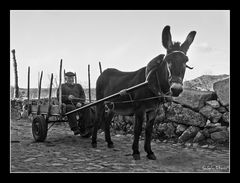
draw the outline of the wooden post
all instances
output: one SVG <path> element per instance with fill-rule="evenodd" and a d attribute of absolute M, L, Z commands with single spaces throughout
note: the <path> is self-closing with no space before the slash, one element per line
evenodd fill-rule
<path fill-rule="evenodd" d="M 18 98 L 19 98 L 19 93 L 18 78 L 17 67 L 17 63 L 15 55 L 15 49 L 12 50 L 13 58 L 13 62 L 15 77 L 15 89 L 14 94 L 15 96 L 13 97 Z"/>
<path fill-rule="evenodd" d="M 30 108 L 31 110 L 30 105 L 30 67 L 28 67 L 28 78 L 27 91 L 28 107 L 28 116 L 30 113 Z"/>
<path fill-rule="evenodd" d="M 90 76 L 90 66 L 88 63 L 88 79 L 89 93 L 89 101 L 91 104 L 91 89 Z"/>
<path fill-rule="evenodd" d="M 38 87 L 38 102 L 40 100 L 41 92 L 41 85 L 43 72 L 42 70 L 41 73 Z"/>
<path fill-rule="evenodd" d="M 53 72 L 51 75 L 50 86 L 49 91 L 49 95 L 48 108 L 48 115 L 49 117 L 51 106 L 51 100 L 52 88 L 53 76 Z"/>
<path fill-rule="evenodd" d="M 75 73 L 75 83 L 77 83 L 77 79 L 76 72 Z"/>
<path fill-rule="evenodd" d="M 101 63 L 100 61 L 99 64 L 100 74 L 102 74 L 102 70 Z"/>
<path fill-rule="evenodd" d="M 62 60 L 61 58 L 60 65 L 59 80 L 59 97 L 58 95 L 59 101 L 59 105 L 61 108 L 62 102 L 62 82 L 61 84 L 62 80 Z M 65 69 L 64 71 L 64 77 L 65 75 Z"/>

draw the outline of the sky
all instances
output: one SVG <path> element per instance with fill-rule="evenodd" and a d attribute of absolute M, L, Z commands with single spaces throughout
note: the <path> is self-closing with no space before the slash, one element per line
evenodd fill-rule
<path fill-rule="evenodd" d="M 193 79 L 205 74 L 215 75 L 222 74 L 230 74 L 230 10 L 10 10 L 10 51 L 9 55 L 10 63 L 10 85 L 14 86 L 15 79 L 14 75 L 13 60 L 11 50 L 15 49 L 16 53 L 18 76 L 18 84 L 20 88 L 27 88 L 27 71 L 30 66 L 30 88 L 37 88 L 38 84 L 39 73 L 43 70 L 42 88 L 49 87 L 51 72 L 58 82 L 59 76 L 60 60 L 63 60 L 63 68 L 66 72 L 71 71 L 77 73 L 77 81 L 86 88 L 88 87 L 88 64 L 90 65 L 91 87 L 95 88 L 97 78 L 100 74 L 99 67 L 101 61 L 102 69 L 113 68 L 123 71 L 135 71 L 147 65 L 149 61 L 160 54 L 166 54 L 166 50 L 162 45 L 162 31 L 165 26 L 169 24 L 173 42 L 176 41 L 184 42 L 190 31 L 196 31 L 197 33 L 193 42 L 189 49 L 187 54 L 189 58 L 188 65 L 195 68 L 192 70 L 186 70 L 184 81 Z"/>

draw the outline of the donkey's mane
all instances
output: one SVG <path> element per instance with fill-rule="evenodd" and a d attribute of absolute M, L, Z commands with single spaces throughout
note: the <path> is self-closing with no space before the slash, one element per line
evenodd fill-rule
<path fill-rule="evenodd" d="M 181 43 L 179 42 L 173 42 L 173 46 L 172 44 L 171 48 L 166 52 L 169 53 L 173 51 L 176 51 L 181 49 Z"/>

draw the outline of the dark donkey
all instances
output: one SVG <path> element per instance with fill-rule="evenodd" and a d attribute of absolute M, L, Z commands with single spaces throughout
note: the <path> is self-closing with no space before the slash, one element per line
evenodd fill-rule
<path fill-rule="evenodd" d="M 176 42 L 173 43 L 170 32 L 170 26 L 165 26 L 162 33 L 162 44 L 167 51 L 166 55 L 161 54 L 150 61 L 147 66 L 133 72 L 122 72 L 116 69 L 110 68 L 105 70 L 99 77 L 96 84 L 96 98 L 98 100 L 118 92 L 121 91 L 122 95 L 110 101 L 112 106 L 110 106 L 103 102 L 97 105 L 97 118 L 94 127 L 92 138 L 92 146 L 97 148 L 97 132 L 99 124 L 103 124 L 105 128 L 105 139 L 110 149 L 114 146 L 110 136 L 110 123 L 113 117 L 114 113 L 125 115 L 135 115 L 134 134 L 134 139 L 132 147 L 133 153 L 133 158 L 136 160 L 140 159 L 139 144 L 139 137 L 141 133 L 145 113 L 146 115 L 146 124 L 144 149 L 147 153 L 147 158 L 155 160 L 156 158 L 151 148 L 151 136 L 154 122 L 156 115 L 156 110 L 161 101 L 159 96 L 166 94 L 177 97 L 183 90 L 183 80 L 186 67 L 191 68 L 185 64 L 188 60 L 186 53 L 189 47 L 193 41 L 196 33 L 195 31 L 190 32 L 183 44 Z M 145 81 L 148 80 L 148 85 L 129 93 L 124 93 L 124 89 L 134 86 Z M 105 110 L 106 104 L 111 110 L 107 113 Z M 150 100 L 143 100 L 148 99 Z"/>

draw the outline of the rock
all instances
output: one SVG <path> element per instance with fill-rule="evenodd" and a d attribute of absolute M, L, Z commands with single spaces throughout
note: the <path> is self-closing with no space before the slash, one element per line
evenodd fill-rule
<path fill-rule="evenodd" d="M 209 145 L 205 144 L 207 145 L 203 145 L 200 147 L 204 148 L 208 148 Z"/>
<path fill-rule="evenodd" d="M 205 102 L 209 100 L 213 100 L 216 99 L 216 94 L 214 92 L 210 91 L 201 91 L 190 89 L 184 89 L 182 93 L 181 93 L 179 97 L 173 97 L 173 101 L 177 103 L 181 104 L 186 107 L 188 107 L 196 111 L 198 111 L 204 106 Z"/>
<path fill-rule="evenodd" d="M 216 100 L 209 100 L 211 101 L 206 101 L 206 104 L 211 106 L 212 107 L 216 109 L 220 107 L 220 105 L 218 101 Z"/>
<path fill-rule="evenodd" d="M 192 145 L 192 144 L 188 142 L 186 143 L 185 144 L 186 147 L 191 147 Z"/>
<path fill-rule="evenodd" d="M 227 111 L 230 111 L 229 106 L 230 105 L 226 106 Z"/>
<path fill-rule="evenodd" d="M 158 123 L 164 122 L 165 116 L 165 110 L 163 109 L 163 105 L 160 105 L 158 109 L 156 119 L 155 117 L 155 122 Z"/>
<path fill-rule="evenodd" d="M 187 126 L 182 124 L 179 124 L 176 128 L 176 132 L 174 132 L 178 135 L 181 135 L 187 128 Z"/>
<path fill-rule="evenodd" d="M 162 134 L 164 134 L 166 137 L 171 138 L 176 136 L 175 132 L 174 134 L 175 128 L 172 123 L 161 123 L 160 125 L 159 123 L 158 129 L 159 130 L 157 130 L 161 137 Z"/>
<path fill-rule="evenodd" d="M 197 126 L 201 127 L 205 126 L 206 121 L 205 117 L 198 113 L 193 111 L 193 110 L 183 107 L 179 104 L 177 104 L 173 102 L 172 104 L 166 112 L 166 120 L 169 121 L 181 124 L 189 125 L 193 126 Z"/>
<path fill-rule="evenodd" d="M 222 116 L 223 121 L 227 123 L 229 123 L 229 112 L 225 112 Z"/>
<path fill-rule="evenodd" d="M 209 126 L 210 123 L 211 125 L 211 121 L 208 119 L 205 125 L 205 127 Z"/>
<path fill-rule="evenodd" d="M 220 112 L 209 105 L 206 105 L 200 109 L 199 113 L 206 117 L 206 118 L 211 120 L 213 123 L 217 123 L 222 116 L 222 114 Z"/>
<path fill-rule="evenodd" d="M 167 123 L 167 130 L 165 132 L 166 136 L 169 138 L 175 137 L 176 136 L 175 132 L 174 134 L 175 128 L 172 123 Z"/>
<path fill-rule="evenodd" d="M 227 130 L 223 130 L 225 131 L 220 131 L 211 133 L 211 139 L 212 139 L 217 142 L 222 143 L 228 141 L 229 137 L 229 134 Z"/>
<path fill-rule="evenodd" d="M 223 106 L 229 105 L 229 81 L 230 79 L 228 78 L 226 79 L 224 79 L 220 81 L 218 81 L 213 84 L 213 88 L 217 95 L 220 102 Z"/>
<path fill-rule="evenodd" d="M 194 143 L 199 142 L 205 139 L 205 137 L 201 132 L 200 130 L 196 135 L 193 140 Z"/>
<path fill-rule="evenodd" d="M 214 126 L 216 127 L 209 128 L 208 131 L 210 133 L 222 131 L 226 131 L 227 129 L 227 127 L 225 126 Z"/>
<path fill-rule="evenodd" d="M 180 143 L 181 142 L 184 142 L 190 139 L 191 138 L 193 138 L 197 133 L 200 129 L 198 127 L 194 126 L 191 126 L 187 128 L 178 139 Z"/>
<path fill-rule="evenodd" d="M 209 145 L 208 148 L 213 150 L 214 149 L 217 147 L 213 145 Z"/>
<path fill-rule="evenodd" d="M 35 160 L 37 158 L 27 158 L 29 159 L 25 159 L 24 162 L 27 162 Z"/>
<path fill-rule="evenodd" d="M 207 120 L 207 122 L 205 126 L 205 128 L 209 128 L 217 126 L 209 120 Z"/>
<path fill-rule="evenodd" d="M 192 146 L 194 148 L 198 147 L 200 145 L 197 143 L 193 143 Z"/>
<path fill-rule="evenodd" d="M 213 139 L 209 138 L 207 138 L 206 141 L 209 145 L 210 144 L 214 143 Z"/>
<path fill-rule="evenodd" d="M 220 106 L 217 110 L 221 113 L 225 113 L 227 110 L 224 106 Z"/>
<path fill-rule="evenodd" d="M 205 136 L 203 137 L 209 138 L 210 136 L 210 134 L 207 128 L 205 128 L 200 132 Z"/>

